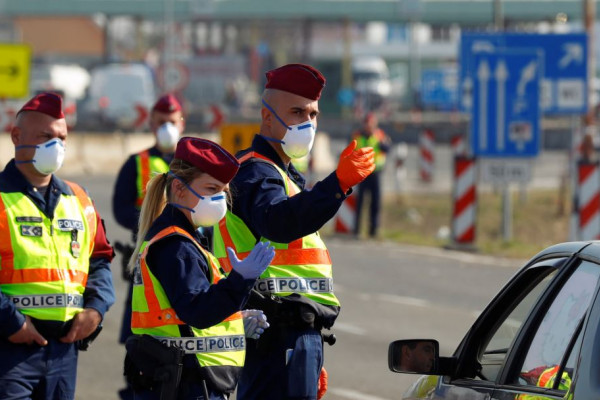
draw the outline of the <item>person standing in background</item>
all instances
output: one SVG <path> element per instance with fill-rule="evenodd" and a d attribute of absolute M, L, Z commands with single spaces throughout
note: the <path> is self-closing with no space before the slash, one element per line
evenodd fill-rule
<path fill-rule="evenodd" d="M 375 153 L 375 171 L 359 184 L 356 205 L 356 213 L 354 233 L 357 237 L 360 233 L 361 212 L 366 193 L 370 194 L 369 225 L 368 237 L 375 238 L 378 232 L 380 211 L 382 199 L 381 186 L 381 176 L 386 160 L 386 156 L 391 146 L 391 141 L 384 131 L 378 127 L 378 117 L 372 112 L 368 112 L 364 118 L 362 128 L 357 131 L 352 135 L 352 140 L 357 140 L 357 149 L 365 147 L 373 148 Z"/>

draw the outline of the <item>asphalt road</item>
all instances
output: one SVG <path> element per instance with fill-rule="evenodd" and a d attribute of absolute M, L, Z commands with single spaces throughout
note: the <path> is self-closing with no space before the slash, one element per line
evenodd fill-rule
<path fill-rule="evenodd" d="M 334 264 L 335 287 L 342 304 L 342 311 L 333 330 L 337 337 L 337 344 L 325 348 L 325 364 L 329 374 L 329 391 L 325 398 L 332 400 L 396 400 L 414 377 L 391 373 L 387 367 L 387 347 L 392 340 L 403 338 L 434 338 L 440 341 L 441 355 L 450 355 L 479 313 L 522 263 L 518 260 L 506 260 L 442 250 L 407 246 L 385 242 L 361 241 L 336 237 L 326 238 Z M 80 353 L 77 399 L 96 400 L 118 399 L 117 390 L 124 386 L 122 371 L 124 348 L 118 344 L 118 335 L 127 284 L 119 277 L 120 259 L 116 257 L 113 272 L 118 301 L 107 314 L 104 323 L 105 329 L 89 351 Z M 110 241 L 127 240 L 130 235 L 115 223 L 110 208 L 114 176 L 86 176 L 82 177 L 68 177 L 87 187 L 105 221 Z"/>

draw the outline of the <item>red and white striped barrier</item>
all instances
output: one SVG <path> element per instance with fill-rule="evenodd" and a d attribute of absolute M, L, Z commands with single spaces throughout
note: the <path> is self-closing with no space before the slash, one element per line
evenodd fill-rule
<path fill-rule="evenodd" d="M 424 129 L 421 133 L 419 140 L 420 150 L 420 163 L 419 161 L 420 176 L 422 181 L 429 182 L 433 179 L 434 163 L 434 146 L 435 142 L 433 130 L 429 129 Z"/>
<path fill-rule="evenodd" d="M 588 163 L 582 162 L 577 165 L 577 186 L 575 206 L 578 219 L 578 231 L 577 240 L 593 240 L 600 239 L 600 174 L 598 162 Z"/>
<path fill-rule="evenodd" d="M 335 226 L 334 227 L 336 233 L 347 234 L 352 234 L 354 229 L 357 215 L 356 214 L 356 195 L 351 195 L 345 199 L 338 211 L 335 217 L 334 222 Z"/>
<path fill-rule="evenodd" d="M 451 144 L 452 152 L 454 156 L 466 156 L 467 154 L 466 143 L 465 145 L 464 136 L 461 134 L 456 134 L 451 137 Z"/>
<path fill-rule="evenodd" d="M 473 245 L 475 238 L 476 202 L 476 162 L 474 157 L 454 157 L 454 164 L 453 212 L 452 223 L 452 239 L 454 244 L 463 245 Z"/>

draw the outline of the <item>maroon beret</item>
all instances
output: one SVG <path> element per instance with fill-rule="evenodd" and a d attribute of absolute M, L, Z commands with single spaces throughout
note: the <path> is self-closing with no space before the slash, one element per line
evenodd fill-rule
<path fill-rule="evenodd" d="M 238 171 L 240 165 L 237 159 L 222 147 L 212 141 L 204 139 L 189 137 L 183 137 L 178 141 L 174 157 L 187 162 L 210 175 L 223 183 L 229 183 Z"/>
<path fill-rule="evenodd" d="M 316 69 L 308 65 L 302 64 L 288 64 L 272 70 L 266 73 L 267 81 L 265 88 L 277 89 L 295 94 L 309 99 L 316 100 L 320 98 L 322 89 L 324 88 L 326 81 L 323 75 Z"/>
<path fill-rule="evenodd" d="M 45 92 L 35 96 L 26 103 L 17 113 L 18 114 L 23 111 L 36 111 L 50 116 L 56 119 L 60 119 L 65 118 L 62 109 L 62 100 L 61 96 L 55 93 Z"/>
<path fill-rule="evenodd" d="M 153 107 L 151 111 L 156 111 L 164 113 L 171 113 L 183 110 L 179 102 L 176 97 L 171 94 L 167 94 L 159 98 Z"/>

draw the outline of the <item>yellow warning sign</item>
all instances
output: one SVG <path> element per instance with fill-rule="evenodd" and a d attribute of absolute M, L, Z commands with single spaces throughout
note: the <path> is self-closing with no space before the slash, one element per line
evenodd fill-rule
<path fill-rule="evenodd" d="M 226 124 L 222 125 L 220 130 L 221 138 L 221 145 L 232 154 L 234 154 L 241 150 L 245 149 L 251 146 L 252 140 L 255 134 L 258 134 L 260 130 L 260 123 L 234 123 L 232 124 Z"/>
<path fill-rule="evenodd" d="M 0 98 L 22 98 L 28 96 L 31 58 L 31 51 L 30 47 L 26 45 L 4 44 L 0 44 Z"/>

